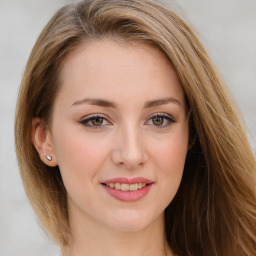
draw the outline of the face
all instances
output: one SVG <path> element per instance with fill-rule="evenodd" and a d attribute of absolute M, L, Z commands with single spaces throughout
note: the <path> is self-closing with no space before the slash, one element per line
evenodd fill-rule
<path fill-rule="evenodd" d="M 69 216 L 71 220 L 80 219 L 93 222 L 108 228 L 116 230 L 140 230 L 148 227 L 158 219 L 162 219 L 164 210 L 175 196 L 182 177 L 185 159 L 188 148 L 188 128 L 185 104 L 183 91 L 174 69 L 163 54 L 158 50 L 145 44 L 137 43 L 119 44 L 109 40 L 103 40 L 87 43 L 79 48 L 68 57 L 61 72 L 61 89 L 54 105 L 52 125 L 49 132 L 54 151 L 54 158 L 59 166 L 68 197 Z"/>

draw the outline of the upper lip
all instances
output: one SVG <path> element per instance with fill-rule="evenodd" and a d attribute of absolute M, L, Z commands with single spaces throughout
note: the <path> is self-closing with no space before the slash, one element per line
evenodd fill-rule
<path fill-rule="evenodd" d="M 133 184 L 137 183 L 141 183 L 152 184 L 153 182 L 152 180 L 142 177 L 129 178 L 125 177 L 118 177 L 110 179 L 109 179 L 102 182 L 103 184 L 116 183 Z"/>

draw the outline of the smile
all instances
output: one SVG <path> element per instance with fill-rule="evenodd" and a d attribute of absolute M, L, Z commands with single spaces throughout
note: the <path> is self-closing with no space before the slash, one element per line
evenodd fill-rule
<path fill-rule="evenodd" d="M 148 179 L 141 177 L 134 178 L 130 179 L 125 177 L 119 177 L 117 178 L 112 179 L 102 182 L 104 183 L 100 183 L 110 196 L 116 199 L 121 201 L 130 202 L 137 201 L 145 197 L 153 186 L 154 182 Z"/>
<path fill-rule="evenodd" d="M 136 183 L 132 184 L 122 183 L 108 183 L 105 185 L 111 188 L 113 188 L 117 190 L 126 191 L 135 191 L 139 190 L 143 188 L 148 184 L 144 183 Z"/>

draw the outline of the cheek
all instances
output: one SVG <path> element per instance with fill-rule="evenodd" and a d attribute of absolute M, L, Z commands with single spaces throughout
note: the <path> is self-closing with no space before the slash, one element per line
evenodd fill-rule
<path fill-rule="evenodd" d="M 90 205 L 93 208 L 94 201 L 90 199 L 94 197 L 95 186 L 98 180 L 97 178 L 107 154 L 106 142 L 103 140 L 99 140 L 95 141 L 92 136 L 86 136 L 84 131 L 78 132 L 80 131 L 67 129 L 66 131 L 59 132 L 55 137 L 55 146 L 56 156 L 64 185 L 67 191 L 69 202 L 74 202 L 76 206 Z"/>
<path fill-rule="evenodd" d="M 158 160 L 159 168 L 160 169 L 162 170 L 161 177 L 163 179 L 163 183 L 167 186 L 172 185 L 173 188 L 178 187 L 180 183 L 183 173 L 185 160 L 187 151 L 182 148 L 175 147 L 174 143 L 169 144 L 167 143 L 166 147 L 162 147 L 158 152 L 159 156 Z"/>
<path fill-rule="evenodd" d="M 168 136 L 170 137 L 164 139 L 161 143 L 155 143 L 154 148 L 154 152 L 153 154 L 157 156 L 156 159 L 158 160 L 158 164 L 162 166 L 162 168 L 166 175 L 170 174 L 173 172 L 183 172 L 183 170 L 188 148 L 188 137 L 187 133 L 182 133 L 180 134 L 176 134 L 173 136 Z"/>
<path fill-rule="evenodd" d="M 157 179 L 159 183 L 161 183 L 162 190 L 161 191 L 162 195 L 162 199 L 166 206 L 171 202 L 175 195 L 179 187 L 182 178 L 186 156 L 187 154 L 187 148 L 188 142 L 186 134 L 183 136 L 176 136 L 173 138 L 171 137 L 167 139 L 162 143 L 158 144 L 158 146 L 154 147 L 155 163 L 155 167 L 157 170 Z"/>
<path fill-rule="evenodd" d="M 72 132 L 68 129 L 58 133 L 55 137 L 54 146 L 55 153 L 62 176 L 64 182 L 79 184 L 85 184 L 83 183 L 93 182 L 92 178 L 96 175 L 95 174 L 102 164 L 104 160 L 107 153 L 107 148 L 103 145 L 104 141 L 97 140 L 97 143 L 91 136 L 85 136 L 84 131 L 80 133 L 76 131 L 77 132 Z"/>

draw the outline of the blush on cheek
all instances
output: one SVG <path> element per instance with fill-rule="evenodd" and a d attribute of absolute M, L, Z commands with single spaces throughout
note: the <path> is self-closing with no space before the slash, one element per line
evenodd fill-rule
<path fill-rule="evenodd" d="M 158 160 L 158 170 L 162 170 L 163 174 L 166 178 L 165 180 L 172 183 L 173 191 L 169 192 L 172 194 L 175 194 L 177 189 L 178 189 L 183 173 L 185 163 L 186 153 L 187 150 L 184 143 L 177 143 L 177 140 L 172 140 L 172 141 L 165 144 L 165 145 L 161 144 L 161 148 L 160 146 L 156 148 L 155 149 L 159 157 Z"/>
<path fill-rule="evenodd" d="M 95 143 L 95 141 L 91 141 L 90 138 L 85 138 L 81 136 L 70 136 L 70 135 L 63 139 L 62 140 L 61 147 L 58 151 L 59 165 L 62 172 L 70 179 L 75 179 L 83 181 L 88 180 L 94 176 L 94 172 L 96 172 L 99 168 L 102 163 L 100 162 L 105 159 L 103 156 L 105 152 L 102 152 L 104 148 L 99 145 L 99 143 Z"/>
<path fill-rule="evenodd" d="M 184 162 L 186 156 L 187 148 L 186 143 L 181 143 L 175 139 L 165 144 L 162 143 L 159 147 L 155 147 L 155 151 L 159 153 L 157 154 L 162 157 L 159 158 L 163 161 L 168 161 L 173 163 Z"/>

